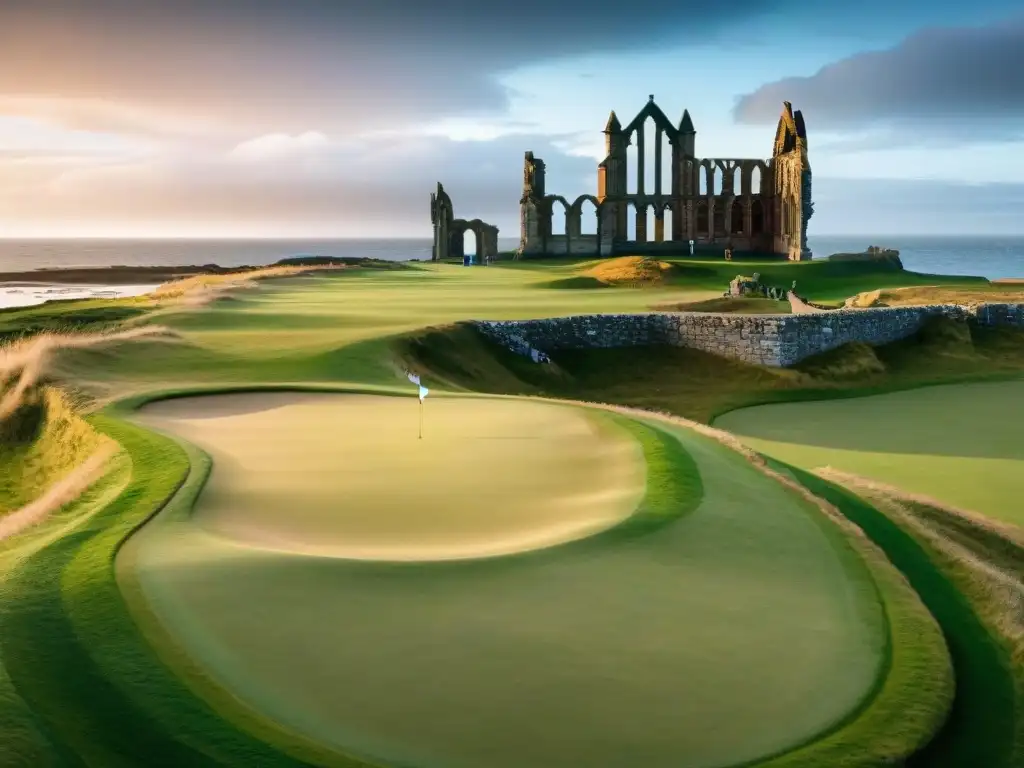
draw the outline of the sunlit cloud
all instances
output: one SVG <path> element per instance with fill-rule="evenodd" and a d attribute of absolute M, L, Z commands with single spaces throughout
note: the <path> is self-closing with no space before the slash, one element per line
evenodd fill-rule
<path fill-rule="evenodd" d="M 331 146 L 330 140 L 323 133 L 316 131 L 307 131 L 297 135 L 279 133 L 269 134 L 239 143 L 229 153 L 230 158 L 243 161 L 256 162 L 289 158 L 308 154 Z"/>

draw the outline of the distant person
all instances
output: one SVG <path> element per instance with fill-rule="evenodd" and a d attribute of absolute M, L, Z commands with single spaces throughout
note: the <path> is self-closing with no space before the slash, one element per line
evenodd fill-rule
<path fill-rule="evenodd" d="M 724 252 L 725 260 L 730 261 L 731 261 L 732 257 L 732 249 L 730 248 L 726 248 Z"/>

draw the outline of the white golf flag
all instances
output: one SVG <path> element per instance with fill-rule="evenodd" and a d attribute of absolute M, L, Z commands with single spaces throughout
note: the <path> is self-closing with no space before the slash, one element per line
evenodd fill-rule
<path fill-rule="evenodd" d="M 419 399 L 421 403 L 422 403 L 429 392 L 428 388 L 421 385 L 419 387 Z"/>
<path fill-rule="evenodd" d="M 409 381 L 417 385 L 421 384 L 419 375 L 407 371 L 407 376 Z"/>

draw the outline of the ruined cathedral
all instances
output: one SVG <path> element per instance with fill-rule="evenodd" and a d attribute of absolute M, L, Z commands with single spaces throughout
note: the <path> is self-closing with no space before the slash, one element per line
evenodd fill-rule
<path fill-rule="evenodd" d="M 807 223 L 813 212 L 806 132 L 802 114 L 785 102 L 781 113 L 771 159 L 699 158 L 696 154 L 696 130 L 687 110 L 676 127 L 650 96 L 648 103 L 624 128 L 613 110 L 604 129 L 606 157 L 597 165 L 597 195 L 583 195 L 570 203 L 564 197 L 546 192 L 544 161 L 526 152 L 521 210 L 520 257 L 555 255 L 608 256 L 624 253 L 688 253 L 692 245 L 694 254 L 721 255 L 726 249 L 739 253 L 773 254 L 793 260 L 811 259 L 807 243 Z M 654 123 L 653 184 L 645 187 L 647 152 L 644 129 L 649 120 Z M 584 215 L 596 217 L 595 234 L 583 234 Z M 664 173 L 663 145 L 667 139 L 670 173 Z M 635 167 L 628 167 L 627 148 L 635 145 Z M 555 217 L 564 217 L 564 226 L 555 234 Z M 653 231 L 647 226 L 653 212 Z"/>

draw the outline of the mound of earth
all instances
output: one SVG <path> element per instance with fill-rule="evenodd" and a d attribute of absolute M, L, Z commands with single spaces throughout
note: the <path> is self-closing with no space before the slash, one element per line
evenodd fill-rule
<path fill-rule="evenodd" d="M 829 261 L 864 262 L 869 262 L 895 270 L 900 270 L 904 269 L 898 250 L 883 248 L 876 246 L 870 246 L 866 251 L 857 253 L 848 252 L 831 254 L 828 258 Z"/>
<path fill-rule="evenodd" d="M 647 257 L 635 256 L 615 258 L 600 262 L 583 272 L 581 276 L 592 278 L 603 285 L 631 287 L 644 287 L 661 285 L 674 269 L 671 264 Z"/>
<path fill-rule="evenodd" d="M 818 380 L 856 380 L 886 373 L 886 367 L 873 347 L 863 342 L 851 342 L 835 349 L 809 357 L 797 364 L 796 369 L 813 377 Z"/>
<path fill-rule="evenodd" d="M 98 476 L 108 458 L 115 452 L 116 443 L 96 431 L 76 414 L 68 398 L 60 390 L 34 385 L 23 391 L 0 391 L 0 541 L 37 523 L 82 491 Z"/>

